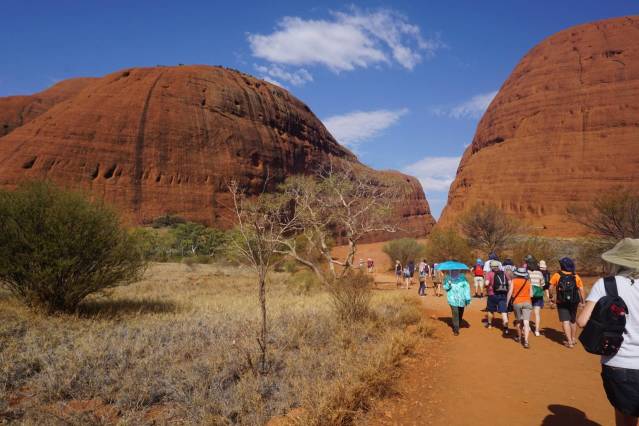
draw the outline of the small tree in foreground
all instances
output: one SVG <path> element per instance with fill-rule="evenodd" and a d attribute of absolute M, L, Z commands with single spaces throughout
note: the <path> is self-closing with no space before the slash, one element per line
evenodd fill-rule
<path fill-rule="evenodd" d="M 392 264 L 394 264 L 395 260 L 399 260 L 405 266 L 409 260 L 417 261 L 425 255 L 426 249 L 425 245 L 421 244 L 416 240 L 412 238 L 403 238 L 391 241 L 385 244 L 382 249 L 384 253 L 388 255 Z"/>
<path fill-rule="evenodd" d="M 15 191 L 0 191 L 0 284 L 29 306 L 43 307 L 48 311 L 73 311 L 86 296 L 111 288 L 132 283 L 140 278 L 146 265 L 135 239 L 121 225 L 116 213 L 102 204 L 88 201 L 82 194 L 57 188 L 50 183 L 37 182 L 23 185 Z"/>
<path fill-rule="evenodd" d="M 238 256 L 249 264 L 256 274 L 259 297 L 261 320 L 261 328 L 257 340 L 260 351 L 259 370 L 263 373 L 268 372 L 267 349 L 267 333 L 266 280 L 269 270 L 278 256 L 277 251 L 284 239 L 293 232 L 296 221 L 289 207 L 289 203 L 283 201 L 281 197 L 263 193 L 248 202 L 236 182 L 231 182 L 228 187 L 232 196 L 234 212 L 237 219 L 237 234 L 231 243 Z"/>
<path fill-rule="evenodd" d="M 458 222 L 461 230 L 471 247 L 487 253 L 502 251 L 509 246 L 512 242 L 519 229 L 519 225 L 514 219 L 509 217 L 494 204 L 488 204 L 484 205 L 477 203 L 467 211 L 460 217 Z"/>

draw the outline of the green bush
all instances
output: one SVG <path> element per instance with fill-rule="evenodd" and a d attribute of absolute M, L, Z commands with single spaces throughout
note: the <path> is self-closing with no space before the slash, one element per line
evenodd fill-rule
<path fill-rule="evenodd" d="M 186 223 L 185 219 L 179 216 L 167 214 L 154 219 L 152 223 L 152 227 L 157 229 L 160 228 L 174 227 L 180 224 Z"/>
<path fill-rule="evenodd" d="M 426 255 L 429 262 L 437 263 L 449 260 L 455 260 L 472 264 L 473 260 L 472 252 L 466 240 L 461 236 L 453 228 L 435 228 L 429 236 L 426 246 Z"/>
<path fill-rule="evenodd" d="M 402 265 L 406 265 L 410 259 L 417 263 L 426 254 L 426 247 L 413 238 L 403 238 L 401 239 L 393 240 L 384 245 L 382 250 L 390 259 L 392 266 L 396 260 L 400 260 Z"/>
<path fill-rule="evenodd" d="M 197 256 L 201 255 L 212 256 L 223 250 L 227 242 L 227 237 L 224 231 L 206 227 L 201 224 L 190 222 L 178 225 L 170 231 L 175 240 L 174 244 L 176 249 L 181 256 Z"/>
<path fill-rule="evenodd" d="M 60 189 L 47 182 L 37 182 L 22 185 L 15 191 L 0 191 L 0 284 L 29 306 L 44 308 L 48 311 L 72 311 L 88 295 L 117 286 L 129 284 L 139 279 L 146 265 L 138 243 L 121 225 L 116 213 L 102 204 L 88 201 L 82 194 Z"/>

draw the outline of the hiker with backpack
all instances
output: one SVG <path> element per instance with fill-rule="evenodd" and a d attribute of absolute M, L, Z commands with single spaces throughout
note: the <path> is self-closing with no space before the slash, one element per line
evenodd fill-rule
<path fill-rule="evenodd" d="M 508 335 L 508 322 L 507 297 L 510 281 L 507 277 L 504 272 L 499 270 L 499 262 L 495 260 L 488 262 L 491 270 L 486 277 L 486 291 L 487 295 L 486 316 L 486 320 L 485 327 L 489 329 L 493 327 L 493 318 L 495 313 L 501 314 L 504 335 Z"/>
<path fill-rule="evenodd" d="M 577 321 L 580 327 L 585 327 L 579 339 L 589 352 L 601 355 L 602 371 L 601 376 L 608 400 L 615 409 L 616 425 L 637 425 L 639 417 L 639 239 L 625 238 L 613 248 L 602 254 L 602 259 L 607 262 L 611 270 L 611 276 L 601 279 L 595 282 Z"/>
<path fill-rule="evenodd" d="M 541 324 L 541 310 L 544 306 L 544 293 L 545 279 L 543 273 L 541 272 L 539 264 L 532 255 L 528 255 L 525 260 L 532 288 L 532 305 L 535 318 L 535 327 L 534 336 L 540 336 Z"/>
<path fill-rule="evenodd" d="M 545 260 L 540 260 L 539 264 L 539 268 L 544 278 L 544 292 L 545 298 L 549 300 L 551 309 L 554 309 L 554 303 L 550 297 L 550 273 L 547 268 L 547 264 L 546 264 Z"/>
<path fill-rule="evenodd" d="M 436 262 L 433 266 L 432 271 L 432 277 L 435 294 L 435 296 L 440 297 L 442 296 L 442 291 L 443 273 L 437 269 L 437 264 Z"/>
<path fill-rule="evenodd" d="M 568 348 L 573 348 L 576 343 L 576 316 L 578 307 L 583 305 L 585 299 L 583 289 L 583 283 L 580 277 L 575 272 L 575 266 L 573 260 L 567 257 L 565 257 L 559 260 L 560 267 L 560 271 L 551 276 L 550 283 L 554 291 L 559 320 L 562 324 L 566 339 L 563 343 Z"/>
<path fill-rule="evenodd" d="M 402 274 L 403 268 L 401 262 L 398 260 L 396 260 L 395 265 L 396 288 L 401 286 Z"/>
<path fill-rule="evenodd" d="M 481 259 L 477 259 L 476 263 L 473 269 L 474 281 L 474 297 L 478 297 L 483 298 L 484 296 L 484 264 Z"/>
<path fill-rule="evenodd" d="M 454 336 L 459 336 L 460 325 L 463 320 L 464 308 L 471 303 L 470 286 L 463 271 L 457 270 L 451 270 L 445 275 L 443 287 L 447 294 L 447 300 L 452 312 L 452 325 Z"/>
<path fill-rule="evenodd" d="M 532 297 L 533 291 L 528 272 L 526 268 L 521 267 L 514 270 L 514 277 L 510 283 L 507 298 L 512 309 L 515 313 L 515 319 L 517 326 L 518 335 L 516 341 L 522 343 L 524 348 L 530 348 L 528 339 L 530 331 L 530 317 L 532 310 Z"/>
<path fill-rule="evenodd" d="M 411 274 L 410 263 L 413 261 L 409 261 L 409 262 L 403 269 L 403 275 L 404 279 L 405 289 L 410 289 L 411 279 L 412 279 Z"/>
<path fill-rule="evenodd" d="M 409 278 L 409 289 L 413 284 L 413 279 L 415 272 L 415 264 L 413 260 L 409 260 L 408 262 Z"/>
<path fill-rule="evenodd" d="M 419 296 L 426 296 L 426 278 L 429 274 L 429 266 L 425 259 L 421 259 L 423 260 L 418 264 L 419 290 L 418 291 Z"/>

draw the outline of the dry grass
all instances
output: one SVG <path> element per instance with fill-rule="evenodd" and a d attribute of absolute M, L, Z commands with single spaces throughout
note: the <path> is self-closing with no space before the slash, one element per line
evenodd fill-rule
<path fill-rule="evenodd" d="M 416 339 L 428 334 L 427 326 L 417 325 L 418 333 L 405 333 L 407 324 L 417 324 L 421 317 L 418 306 L 404 295 L 395 293 L 374 294 L 371 315 L 364 321 L 346 326 L 335 319 L 328 296 L 313 285 L 299 285 L 301 278 L 284 273 L 271 275 L 269 287 L 270 373 L 259 375 L 253 367 L 257 357 L 258 304 L 251 274 L 236 268 L 207 265 L 155 264 L 148 272 L 144 281 L 129 287 L 116 289 L 109 299 L 93 299 L 82 305 L 78 315 L 47 317 L 30 312 L 0 293 L 0 419 L 21 424 L 148 424 L 152 423 L 205 424 L 262 424 L 271 418 L 301 407 L 298 424 L 346 424 L 370 406 L 372 399 L 391 393 L 401 358 L 411 351 Z"/>

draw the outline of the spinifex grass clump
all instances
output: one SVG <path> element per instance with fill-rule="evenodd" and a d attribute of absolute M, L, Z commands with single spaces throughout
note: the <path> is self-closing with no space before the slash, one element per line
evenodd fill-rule
<path fill-rule="evenodd" d="M 57 188 L 50 183 L 36 182 L 23 185 L 15 191 L 0 191 L 0 284 L 29 306 L 45 309 L 49 312 L 58 311 L 72 311 L 87 295 L 120 285 L 129 284 L 139 278 L 145 266 L 135 241 L 120 224 L 117 214 L 102 204 L 89 201 L 81 194 Z"/>

